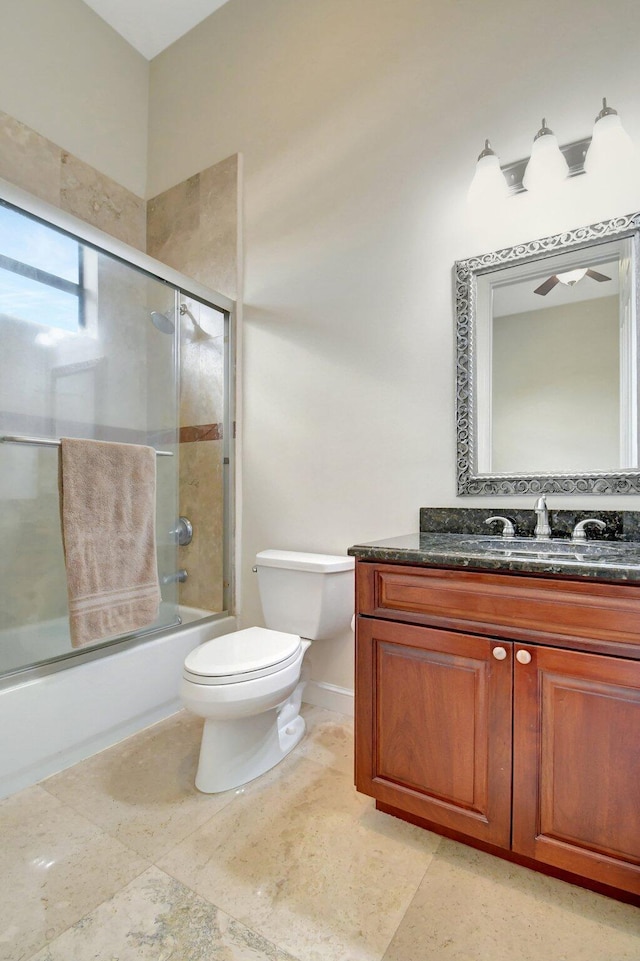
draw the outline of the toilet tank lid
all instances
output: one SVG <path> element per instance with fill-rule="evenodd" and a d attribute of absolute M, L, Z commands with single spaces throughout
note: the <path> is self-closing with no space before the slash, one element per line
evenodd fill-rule
<path fill-rule="evenodd" d="M 352 570 L 355 565 L 355 558 L 347 556 L 276 550 L 272 549 L 259 552 L 256 556 L 256 566 L 273 567 L 284 569 L 294 569 L 322 573 L 326 573 Z"/>

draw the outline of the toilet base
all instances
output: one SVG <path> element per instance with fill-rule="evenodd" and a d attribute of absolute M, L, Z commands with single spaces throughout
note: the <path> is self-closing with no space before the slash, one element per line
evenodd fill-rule
<path fill-rule="evenodd" d="M 267 772 L 289 754 L 301 740 L 305 732 L 305 721 L 299 714 L 304 683 L 300 683 L 286 702 L 279 707 L 257 715 L 229 720 L 205 719 L 199 761 L 195 782 L 197 789 L 204 793 L 219 793 L 236 788 Z"/>

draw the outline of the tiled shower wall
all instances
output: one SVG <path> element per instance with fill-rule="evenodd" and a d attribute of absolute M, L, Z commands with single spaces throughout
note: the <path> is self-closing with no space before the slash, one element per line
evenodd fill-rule
<path fill-rule="evenodd" d="M 0 177 L 165 263 L 191 277 L 235 299 L 237 291 L 238 158 L 229 158 L 153 199 L 149 203 L 0 110 Z M 190 517 L 194 526 L 193 544 L 179 551 L 179 565 L 188 569 L 189 579 L 181 586 L 180 603 L 209 610 L 222 610 L 222 544 L 223 522 L 222 457 L 222 410 L 223 354 L 221 342 L 197 335 L 186 321 L 182 325 L 181 402 L 180 513 Z M 47 591 L 47 578 L 38 578 L 38 592 Z M 55 598 L 43 599 L 46 611 L 55 608 Z M 60 593 L 60 584 L 51 584 L 51 590 Z M 42 510 L 51 510 L 51 497 Z M 34 602 L 25 595 L 26 606 Z M 198 305 L 190 304 L 196 316 Z"/>
<path fill-rule="evenodd" d="M 144 251 L 146 230 L 146 205 L 144 200 L 0 110 L 0 177 L 63 210 L 74 215 L 126 243 Z"/>

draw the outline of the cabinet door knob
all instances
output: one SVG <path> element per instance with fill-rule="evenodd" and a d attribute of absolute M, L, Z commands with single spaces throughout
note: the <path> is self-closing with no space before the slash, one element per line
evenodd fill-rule
<path fill-rule="evenodd" d="M 492 649 L 492 653 L 494 658 L 500 661 L 506 659 L 507 655 L 507 652 L 504 647 L 498 646 Z"/>
<path fill-rule="evenodd" d="M 532 659 L 532 655 L 526 650 L 521 649 L 517 651 L 516 656 L 517 661 L 521 664 L 525 665 L 530 663 Z"/>

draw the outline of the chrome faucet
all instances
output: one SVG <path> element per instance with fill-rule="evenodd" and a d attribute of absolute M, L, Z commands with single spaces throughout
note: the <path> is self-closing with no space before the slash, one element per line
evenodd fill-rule
<path fill-rule="evenodd" d="M 166 586 L 173 583 L 183 583 L 187 581 L 188 577 L 188 573 L 184 568 L 163 576 L 160 580 L 162 586 Z"/>
<path fill-rule="evenodd" d="M 537 499 L 534 509 L 536 516 L 535 538 L 538 540 L 551 540 L 551 529 L 549 523 L 549 516 L 545 496 L 543 495 Z"/>

